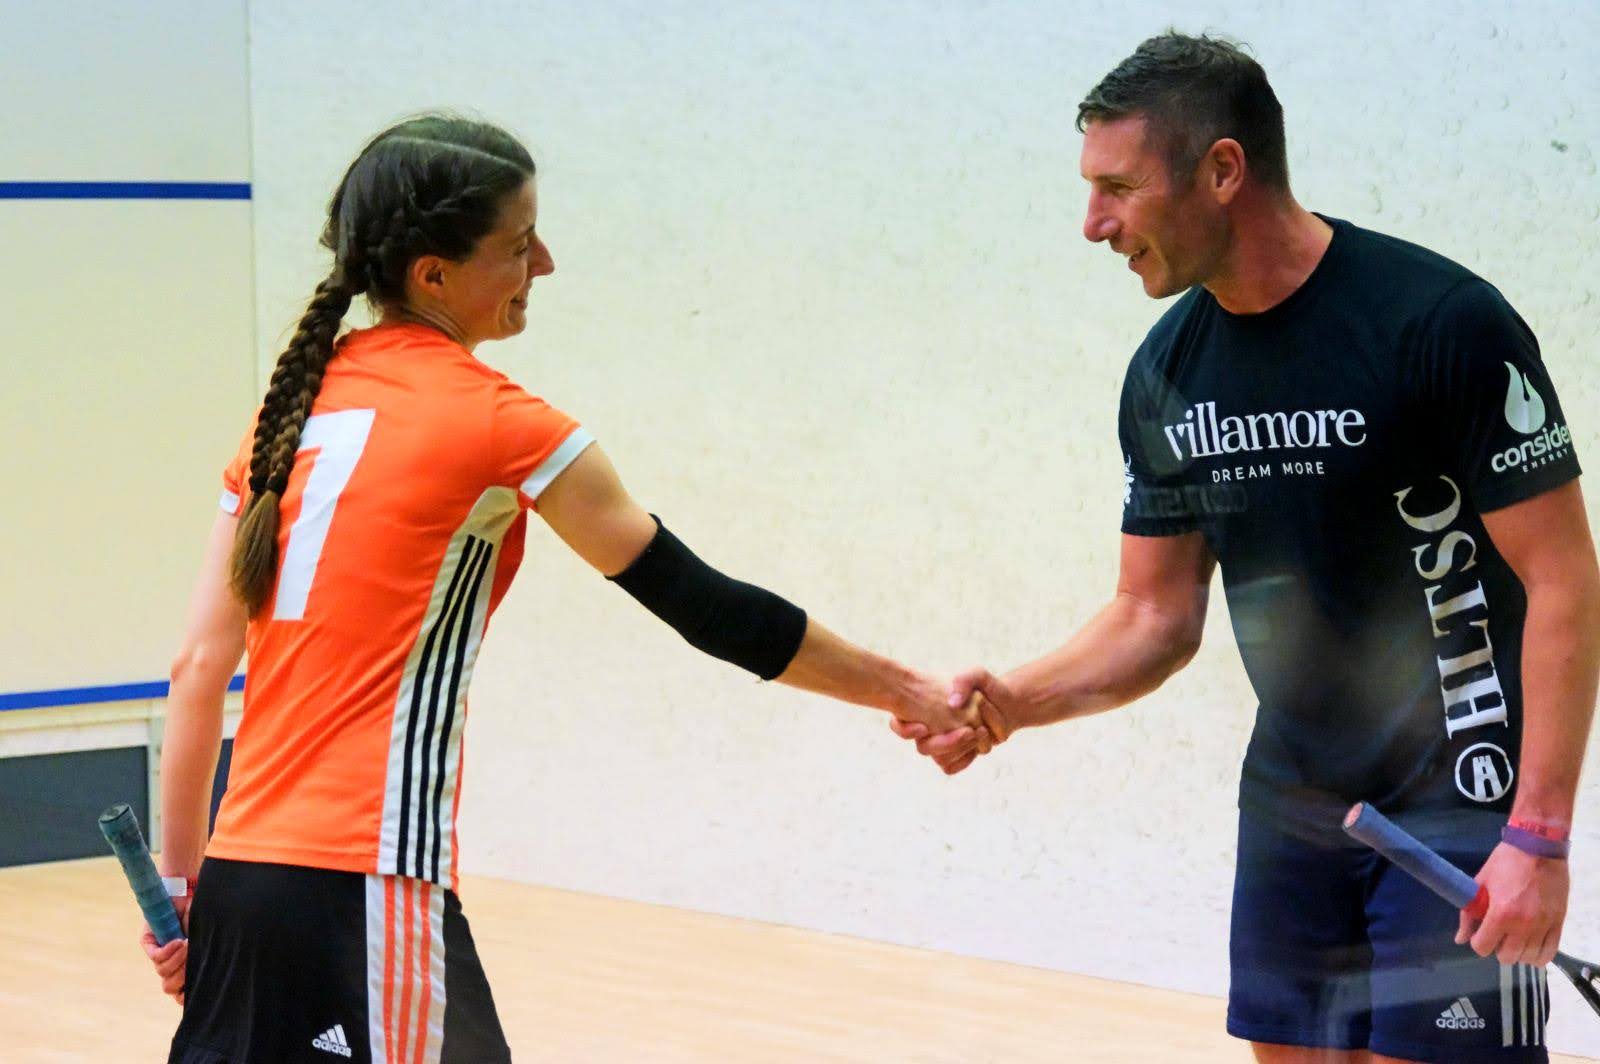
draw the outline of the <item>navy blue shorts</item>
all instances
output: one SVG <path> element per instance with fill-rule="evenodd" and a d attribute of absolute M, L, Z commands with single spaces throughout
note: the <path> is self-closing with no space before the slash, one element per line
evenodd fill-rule
<path fill-rule="evenodd" d="M 1227 1029 L 1233 1036 L 1264 1043 L 1369 1050 L 1398 1058 L 1444 1064 L 1500 1064 L 1548 1061 L 1543 1035 L 1549 1000 L 1544 970 L 1523 965 L 1505 966 L 1454 943 L 1458 913 L 1403 872 L 1355 842 L 1333 834 L 1293 833 L 1260 815 L 1241 811 L 1232 916 L 1231 975 Z M 1465 871 L 1476 872 L 1494 845 L 1493 835 L 1454 841 L 1418 834 Z"/>

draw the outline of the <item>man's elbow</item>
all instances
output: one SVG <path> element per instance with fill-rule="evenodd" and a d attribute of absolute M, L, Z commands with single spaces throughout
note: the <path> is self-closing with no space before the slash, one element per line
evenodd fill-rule
<path fill-rule="evenodd" d="M 1166 641 L 1168 651 L 1167 664 L 1167 675 L 1171 676 L 1189 664 L 1198 653 L 1202 641 L 1204 616 L 1198 618 L 1186 617 L 1172 624 L 1168 629 Z"/>
<path fill-rule="evenodd" d="M 1582 573 L 1560 575 L 1544 580 L 1529 581 L 1525 584 L 1530 614 L 1543 613 L 1558 623 L 1562 629 L 1577 634 L 1586 634 L 1592 639 L 1600 639 L 1600 574 L 1587 567 Z"/>
<path fill-rule="evenodd" d="M 1176 647 L 1173 662 L 1172 671 L 1176 672 L 1188 665 L 1198 653 L 1201 643 L 1200 636 L 1198 634 L 1187 638 Z"/>
<path fill-rule="evenodd" d="M 1592 564 L 1586 568 L 1581 585 L 1582 589 L 1581 599 L 1586 620 L 1594 627 L 1600 628 L 1600 570 Z"/>

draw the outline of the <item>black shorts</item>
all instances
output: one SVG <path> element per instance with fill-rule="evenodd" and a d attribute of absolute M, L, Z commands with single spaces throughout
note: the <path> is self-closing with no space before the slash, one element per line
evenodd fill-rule
<path fill-rule="evenodd" d="M 1229 1033 L 1251 1041 L 1372 1051 L 1397 1058 L 1443 1064 L 1534 1064 L 1548 1060 L 1543 1037 L 1549 1002 L 1544 970 L 1524 965 L 1505 966 L 1454 943 L 1459 914 L 1400 869 L 1335 831 L 1325 837 L 1300 834 L 1257 814 L 1241 811 L 1230 950 L 1232 973 L 1227 1020 Z M 1417 834 L 1458 866 L 1475 873 L 1498 839 L 1492 832 L 1454 829 L 1446 835 Z"/>
<path fill-rule="evenodd" d="M 202 865 L 191 911 L 184 1011 L 170 1051 L 169 1064 L 415 1064 L 490 1064 L 511 1059 L 491 994 L 456 894 L 418 879 L 209 858 Z"/>

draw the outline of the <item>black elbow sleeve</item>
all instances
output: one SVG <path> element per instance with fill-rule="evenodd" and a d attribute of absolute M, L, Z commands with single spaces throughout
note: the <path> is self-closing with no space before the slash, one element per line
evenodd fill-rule
<path fill-rule="evenodd" d="M 752 672 L 764 680 L 772 680 L 786 670 L 801 645 L 806 629 L 805 611 L 770 591 L 728 577 L 705 563 L 655 518 L 658 531 L 643 552 L 621 573 L 609 578 L 701 651 Z"/>

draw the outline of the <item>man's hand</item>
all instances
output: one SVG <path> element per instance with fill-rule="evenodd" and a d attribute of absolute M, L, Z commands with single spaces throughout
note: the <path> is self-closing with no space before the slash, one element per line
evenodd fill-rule
<path fill-rule="evenodd" d="M 916 672 L 891 709 L 894 724 L 918 730 L 920 734 L 941 734 L 964 733 L 975 741 L 974 733 L 983 728 L 984 722 L 970 699 L 955 700 L 951 695 L 951 686 L 926 675 Z"/>
<path fill-rule="evenodd" d="M 174 940 L 164 945 L 157 945 L 153 931 L 146 925 L 140 939 L 141 945 L 152 962 L 161 981 L 162 991 L 173 997 L 180 1006 L 184 1003 L 185 977 L 188 946 L 187 938 Z M 191 898 L 186 896 L 171 899 L 186 935 L 188 930 L 188 912 Z"/>
<path fill-rule="evenodd" d="M 1475 878 L 1489 892 L 1490 906 L 1481 923 L 1462 913 L 1455 942 L 1467 944 L 1481 956 L 1495 955 L 1504 964 L 1521 963 L 1542 967 L 1550 963 L 1557 949 L 1568 903 L 1569 875 L 1566 861 L 1536 857 L 1503 843 L 1496 847 Z"/>
<path fill-rule="evenodd" d="M 952 680 L 946 700 L 949 709 L 961 712 L 960 725 L 954 728 L 940 729 L 922 721 L 910 720 L 896 715 L 890 726 L 900 737 L 916 741 L 918 751 L 933 759 L 947 775 L 953 775 L 967 768 L 974 760 L 1008 738 L 1014 729 L 1013 718 L 1004 707 L 1014 703 L 1013 695 L 1003 682 L 984 669 L 978 668 L 961 673 Z"/>

